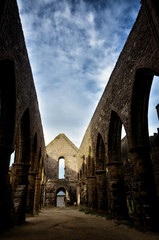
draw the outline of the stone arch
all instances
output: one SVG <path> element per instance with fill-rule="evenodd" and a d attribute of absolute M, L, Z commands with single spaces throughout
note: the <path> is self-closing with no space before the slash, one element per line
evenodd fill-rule
<path fill-rule="evenodd" d="M 38 213 L 40 208 L 41 208 L 41 201 L 42 203 L 41 194 L 41 177 L 42 173 L 43 161 L 42 152 L 41 147 L 40 147 L 38 155 L 38 162 L 36 171 L 35 186 L 34 201 L 34 207 L 33 211 L 34 213 Z"/>
<path fill-rule="evenodd" d="M 131 116 L 130 120 L 132 141 L 132 148 L 141 147 L 145 146 L 143 145 L 149 146 L 148 125 L 148 117 L 147 119 L 148 111 L 148 105 L 150 92 L 154 74 L 157 75 L 156 73 L 151 70 L 147 68 L 143 68 L 141 69 L 137 69 L 135 77 L 135 79 L 132 90 L 131 107 Z"/>
<path fill-rule="evenodd" d="M 1 188 L 0 201 L 0 213 L 1 211 L 0 229 L 6 226 L 11 226 L 13 223 L 13 206 L 11 193 L 8 173 L 11 153 L 14 151 L 14 141 L 15 127 L 16 105 L 16 82 L 15 69 L 14 62 L 9 59 L 0 60 L 0 130 L 1 134 L 0 143 L 0 151 L 1 165 L 0 184 Z"/>
<path fill-rule="evenodd" d="M 28 173 L 30 165 L 30 120 L 29 109 L 26 109 L 22 117 L 18 126 L 15 149 L 15 161 L 13 165 L 12 172 L 12 185 L 13 191 L 15 191 L 17 186 L 20 185 L 27 185 L 28 181 Z"/>
<path fill-rule="evenodd" d="M 130 122 L 131 140 L 131 148 L 132 156 L 134 164 L 135 182 L 137 191 L 135 191 L 135 200 L 136 204 L 135 213 L 139 219 L 142 214 L 142 219 L 140 219 L 143 225 L 155 226 L 155 219 L 159 211 L 156 188 L 152 168 L 152 164 L 150 154 L 150 147 L 148 129 L 148 109 L 149 97 L 152 83 L 154 75 L 159 76 L 159 73 L 149 68 L 141 68 L 137 69 L 133 86 L 132 90 Z"/>
<path fill-rule="evenodd" d="M 30 163 L 31 161 L 31 166 L 30 167 L 32 171 L 36 171 L 38 159 L 37 143 L 37 133 L 35 133 L 34 136 L 32 148 L 32 154 L 31 159 Z"/>
<path fill-rule="evenodd" d="M 105 145 L 102 137 L 100 133 L 98 133 L 96 151 L 96 171 L 97 189 L 97 201 L 98 211 L 107 211 L 108 209 L 108 200 L 107 187 L 106 170 L 106 158 Z"/>
<path fill-rule="evenodd" d="M 97 141 L 96 152 L 96 169 L 99 170 L 104 171 L 106 166 L 106 158 L 105 145 L 102 137 L 100 133 L 98 133 Z"/>
<path fill-rule="evenodd" d="M 115 162 L 120 163 L 121 161 L 121 135 L 122 123 L 121 119 L 117 113 L 113 110 L 112 109 L 111 113 L 109 129 L 108 134 L 108 158 L 107 160 L 108 164 L 114 163 Z"/>
<path fill-rule="evenodd" d="M 128 216 L 128 212 L 126 200 L 126 195 L 124 179 L 123 172 L 123 165 L 121 155 L 121 136 L 122 122 L 118 114 L 113 110 L 112 109 L 111 113 L 109 129 L 108 134 L 108 149 L 107 170 L 107 175 L 109 183 L 109 190 L 110 188 L 109 197 L 109 208 L 113 217 L 120 216 L 126 217 Z"/>
<path fill-rule="evenodd" d="M 26 213 L 31 215 L 33 214 L 34 202 L 35 187 L 35 183 L 37 171 L 38 159 L 37 142 L 37 133 L 34 134 L 34 135 L 31 153 L 30 167 L 29 171 L 28 180 L 28 187 L 27 202 L 27 206 Z"/>
<path fill-rule="evenodd" d="M 15 157 L 15 161 L 12 167 L 12 181 L 13 199 L 14 203 L 17 205 L 16 210 L 16 218 L 17 224 L 23 223 L 25 220 L 26 207 L 27 201 L 28 181 L 28 176 L 30 164 L 30 118 L 29 109 L 27 108 L 24 112 L 18 126 L 17 136 L 16 136 Z"/>
<path fill-rule="evenodd" d="M 88 150 L 89 154 L 87 160 L 87 179 L 88 191 L 87 189 L 88 193 L 88 208 L 91 209 L 97 209 L 97 186 L 96 175 L 94 159 L 91 146 L 89 146 L 89 152 Z"/>
<path fill-rule="evenodd" d="M 30 118 L 29 109 L 27 108 L 23 114 L 23 115 L 18 126 L 18 129 L 16 141 L 16 148 L 15 159 L 15 163 L 21 163 L 30 164 Z"/>
<path fill-rule="evenodd" d="M 86 164 L 87 168 L 86 166 L 87 170 L 87 176 L 95 176 L 95 165 L 92 149 L 90 145 L 89 147 L 89 151 L 88 152 L 89 154 L 87 158 Z"/>

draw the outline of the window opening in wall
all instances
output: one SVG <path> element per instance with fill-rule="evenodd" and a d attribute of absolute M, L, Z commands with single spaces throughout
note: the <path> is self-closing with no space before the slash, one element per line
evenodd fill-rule
<path fill-rule="evenodd" d="M 155 76 L 154 76 L 151 88 L 149 100 L 148 115 L 148 120 L 149 132 L 149 136 L 155 135 L 153 134 L 156 133 L 158 126 L 159 128 L 158 121 L 159 119 L 158 118 L 156 106 L 159 104 L 159 97 L 158 93 L 159 89 L 159 77 Z"/>
<path fill-rule="evenodd" d="M 65 160 L 62 156 L 59 160 L 59 179 L 64 179 L 65 177 Z"/>
<path fill-rule="evenodd" d="M 126 132 L 123 124 L 122 123 L 121 135 L 121 139 L 122 139 L 126 136 Z"/>
<path fill-rule="evenodd" d="M 14 164 L 15 156 L 15 151 L 11 154 L 10 161 L 10 166 L 12 166 L 13 162 Z"/>

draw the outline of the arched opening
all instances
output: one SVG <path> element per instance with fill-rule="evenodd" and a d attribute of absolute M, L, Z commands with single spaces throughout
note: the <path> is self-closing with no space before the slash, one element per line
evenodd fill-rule
<path fill-rule="evenodd" d="M 60 157 L 59 160 L 59 179 L 65 179 L 65 159 L 62 157 Z"/>
<path fill-rule="evenodd" d="M 36 215 L 38 213 L 40 208 L 41 208 L 41 201 L 42 203 L 41 194 L 41 181 L 42 173 L 43 161 L 41 147 L 39 150 L 38 157 L 38 161 L 37 172 L 35 180 L 35 186 L 34 201 L 34 210 L 33 210 Z"/>
<path fill-rule="evenodd" d="M 36 176 L 37 172 L 38 164 L 38 159 L 37 142 L 37 132 L 34 136 L 33 144 L 32 147 L 31 156 L 29 172 L 28 179 L 28 189 L 27 200 L 27 204 L 26 213 L 32 215 L 33 213 L 34 201 L 35 185 Z"/>
<path fill-rule="evenodd" d="M 38 162 L 38 158 L 37 143 L 37 133 L 35 133 L 33 142 L 32 151 L 32 157 L 30 163 L 31 161 L 31 166 L 30 167 L 31 171 L 36 171 L 37 169 Z"/>
<path fill-rule="evenodd" d="M 0 138 L 0 153 L 1 165 L 0 184 L 1 188 L 0 201 L 0 210 L 1 216 L 0 225 L 0 229 L 4 229 L 2 228 L 13 224 L 12 219 L 13 221 L 13 213 L 12 194 L 10 188 L 9 178 L 8 176 L 10 160 L 10 156 L 14 149 L 14 141 L 15 127 L 16 105 L 16 88 L 15 71 L 14 62 L 8 59 L 0 60 L 0 133 L 1 137 Z M 2 5 L 3 8 L 4 1 L 3 0 Z"/>
<path fill-rule="evenodd" d="M 138 217 L 142 225 L 155 227 L 155 219 L 159 212 L 157 194 L 153 172 L 152 167 L 151 153 L 148 124 L 148 107 L 150 92 L 154 75 L 155 74 L 152 70 L 148 69 L 138 69 L 136 73 L 135 80 L 133 88 L 132 100 L 131 111 L 131 127 L 132 145 L 131 149 L 133 157 L 134 163 L 135 179 L 135 183 L 137 187 L 137 191 L 135 193 L 136 210 L 136 214 Z M 140 218 L 142 214 L 142 219 Z"/>
<path fill-rule="evenodd" d="M 88 208 L 91 209 L 97 209 L 97 187 L 95 166 L 92 150 L 91 146 L 89 146 L 89 154 L 87 160 L 87 185 L 88 185 L 87 189 L 88 195 Z"/>
<path fill-rule="evenodd" d="M 13 178 L 12 181 L 12 185 L 13 191 L 15 191 L 18 185 L 27 185 L 28 183 L 28 174 L 30 163 L 30 122 L 29 109 L 27 109 L 24 113 L 18 127 L 16 142 L 15 151 L 15 160 L 12 169 L 12 174 Z"/>
<path fill-rule="evenodd" d="M 126 198 L 126 191 L 124 177 L 123 163 L 122 159 L 121 148 L 122 143 L 121 138 L 122 129 L 123 129 L 121 120 L 117 113 L 114 111 L 112 111 L 111 114 L 109 130 L 108 139 L 108 156 L 107 171 L 107 175 L 109 179 L 110 196 L 109 197 L 109 207 L 113 218 L 114 217 L 118 216 L 126 218 L 128 215 L 127 203 Z M 125 135 L 126 143 L 127 141 L 126 137 Z M 124 130 L 123 130 L 124 133 L 126 131 Z"/>
<path fill-rule="evenodd" d="M 105 147 L 103 139 L 100 133 L 98 133 L 97 143 L 96 152 L 96 171 L 97 189 L 97 201 L 98 211 L 107 211 L 108 209 L 107 189 L 106 169 L 106 158 Z"/>
<path fill-rule="evenodd" d="M 65 188 L 62 187 L 58 189 L 56 193 L 56 206 L 59 207 L 65 207 L 66 196 L 66 192 Z"/>
<path fill-rule="evenodd" d="M 134 189 L 133 185 L 134 179 L 134 170 L 133 161 L 129 152 L 128 140 L 127 137 L 125 129 L 123 124 L 122 123 L 121 138 L 121 153 L 122 171 L 123 175 L 125 192 L 126 196 L 127 207 L 129 216 L 130 218 L 134 213 Z"/>
<path fill-rule="evenodd" d="M 96 166 L 97 170 L 101 170 L 104 171 L 106 166 L 106 160 L 105 147 L 102 137 L 99 132 L 98 135 L 97 143 L 96 154 Z"/>
<path fill-rule="evenodd" d="M 17 224 L 21 224 L 25 221 L 26 205 L 27 201 L 28 181 L 28 176 L 30 164 L 30 121 L 29 108 L 28 110 L 27 108 L 22 117 L 18 127 L 16 142 L 15 151 L 15 159 L 14 163 L 12 167 L 12 181 L 13 199 L 14 203 L 18 203 L 16 208 Z"/>
<path fill-rule="evenodd" d="M 29 109 L 27 109 L 24 113 L 18 127 L 17 137 L 16 142 L 15 162 L 16 163 L 30 163 L 30 120 Z"/>

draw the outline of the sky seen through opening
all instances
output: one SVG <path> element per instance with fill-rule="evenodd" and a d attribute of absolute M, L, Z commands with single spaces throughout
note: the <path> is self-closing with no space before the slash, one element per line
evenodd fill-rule
<path fill-rule="evenodd" d="M 137 16 L 140 6 L 140 0 L 113 0 L 35 0 L 17 0 L 18 5 L 27 48 L 36 87 L 44 132 L 45 141 L 46 145 L 56 137 L 60 133 L 65 133 L 76 146 L 79 147 L 85 132 L 105 87 L 129 33 Z M 151 97 L 149 116 L 149 130 L 151 135 L 157 130 L 158 124 L 157 116 L 155 107 L 159 101 L 157 91 L 159 88 L 159 79 L 155 78 L 153 82 Z"/>

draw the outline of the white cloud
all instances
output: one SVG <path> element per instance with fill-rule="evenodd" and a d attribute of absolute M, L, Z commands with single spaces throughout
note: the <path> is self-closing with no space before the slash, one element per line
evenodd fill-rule
<path fill-rule="evenodd" d="M 139 7 L 138 0 L 131 2 L 129 0 L 111 1 L 93 1 L 79 0 L 75 1 L 67 0 L 18 0 L 18 4 L 20 9 L 20 13 L 31 64 L 36 87 L 38 95 L 46 143 L 47 144 L 59 133 L 64 132 L 78 146 L 80 145 L 82 138 L 93 113 L 110 75 L 119 54 L 126 39 L 128 30 L 130 30 Z"/>

